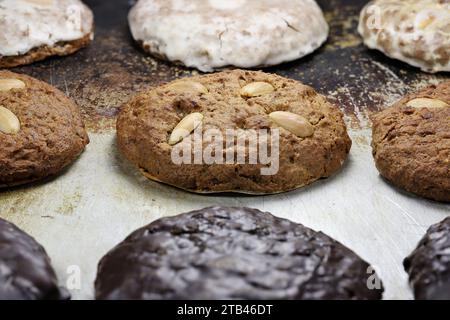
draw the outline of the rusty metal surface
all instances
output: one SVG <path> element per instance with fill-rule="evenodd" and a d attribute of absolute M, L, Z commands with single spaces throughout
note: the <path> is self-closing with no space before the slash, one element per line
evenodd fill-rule
<path fill-rule="evenodd" d="M 365 48 L 356 32 L 359 11 L 366 1 L 358 0 L 343 0 L 319 1 L 331 26 L 332 33 L 328 43 L 317 52 L 303 59 L 269 69 L 268 71 L 299 80 L 314 87 L 337 103 L 345 113 L 354 144 L 348 163 L 340 174 L 333 178 L 291 193 L 267 197 L 207 196 L 194 195 L 146 180 L 118 154 L 115 142 L 114 122 L 121 105 L 138 91 L 180 77 L 189 76 L 198 72 L 149 57 L 134 44 L 128 30 L 126 16 L 132 1 L 122 0 L 90 0 L 86 2 L 96 13 L 96 38 L 91 46 L 70 57 L 52 59 L 29 66 L 13 69 L 51 83 L 65 92 L 81 106 L 92 142 L 80 159 L 60 176 L 50 181 L 0 192 L 0 216 L 15 223 L 38 239 L 49 252 L 62 284 L 66 285 L 71 265 L 81 268 L 81 288 L 71 288 L 74 299 L 93 298 L 92 286 L 98 259 L 133 230 L 161 217 L 211 205 L 231 205 L 255 207 L 323 231 L 348 246 L 377 267 L 386 287 L 385 299 L 403 299 L 411 297 L 402 263 L 403 258 L 412 250 L 428 226 L 443 219 L 450 211 L 450 206 L 417 198 L 394 188 L 381 179 L 373 163 L 370 146 L 369 114 L 394 101 L 404 94 L 426 85 L 450 78 L 448 74 L 430 75 Z"/>

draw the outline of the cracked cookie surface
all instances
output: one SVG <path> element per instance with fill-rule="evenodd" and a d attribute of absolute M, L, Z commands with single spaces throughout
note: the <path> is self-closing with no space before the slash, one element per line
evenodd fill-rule
<path fill-rule="evenodd" d="M 434 85 L 416 93 L 411 94 L 405 97 L 391 107 L 379 113 L 373 117 L 373 152 L 377 168 L 383 176 L 394 184 L 408 191 L 427 198 L 446 202 L 450 202 L 450 80 L 438 85 Z"/>
<path fill-rule="evenodd" d="M 143 92 L 126 103 L 118 118 L 117 125 L 118 146 L 122 153 L 149 178 L 190 191 L 202 193 L 215 192 L 235 192 L 257 194 L 277 193 L 292 190 L 309 184 L 319 179 L 329 177 L 337 172 L 343 165 L 351 147 L 351 141 L 347 133 L 342 113 L 324 97 L 318 94 L 311 88 L 293 80 L 261 72 L 237 70 L 183 79 Z M 238 154 L 245 154 L 245 163 L 232 162 L 223 164 L 216 162 L 209 164 L 205 161 L 177 164 L 172 159 L 173 148 L 192 144 L 194 133 L 175 146 L 169 143 L 178 124 L 188 116 L 193 114 L 201 114 L 203 119 L 201 133 L 204 137 L 210 130 L 217 130 L 225 138 L 227 130 L 241 130 L 243 135 L 249 139 L 251 131 L 267 130 L 270 136 L 275 131 L 279 132 L 279 170 L 274 175 L 263 175 L 261 170 L 270 166 L 261 162 L 251 165 L 248 157 L 258 155 L 259 149 L 238 143 L 236 139 L 224 145 L 223 154 L 217 154 L 218 158 L 225 160 L 228 152 L 232 153 L 236 160 Z M 303 122 L 286 118 L 287 126 L 283 127 L 271 119 L 270 114 L 282 111 L 304 120 Z M 302 125 L 309 125 L 300 133 L 307 133 L 303 138 L 287 130 L 291 120 Z M 208 149 L 213 143 L 204 139 L 200 144 L 202 152 Z M 195 150 L 189 146 L 189 159 L 195 159 Z M 246 94 L 258 94 L 248 98 Z"/>
<path fill-rule="evenodd" d="M 43 247 L 36 242 L 33 238 L 12 224 L 0 218 L 0 264 L 1 268 L 0 277 L 0 300 L 55 300 L 68 299 L 69 295 L 66 291 L 59 288 L 55 272 L 50 264 L 50 260 Z"/>
<path fill-rule="evenodd" d="M 134 38 L 146 51 L 157 57 L 176 62 L 208 72 L 227 66 L 246 68 L 268 66 L 298 59 L 312 52 L 321 46 L 327 40 L 329 28 L 321 10 L 314 0 L 198 0 L 194 1 L 184 0 L 139 0 L 129 13 L 130 28 Z"/>
<path fill-rule="evenodd" d="M 241 208 L 212 207 L 156 221 L 130 235 L 127 239 L 112 250 L 100 261 L 95 287 L 97 299 L 115 300 L 120 299 L 252 299 L 380 299 L 384 289 L 369 290 L 367 285 L 369 265 L 350 250 L 326 235 L 287 220 L 281 219 L 255 209 Z"/>
<path fill-rule="evenodd" d="M 15 116 L 20 124 L 15 133 L 2 131 L 2 123 L 8 124 L 7 119 L 0 116 L 0 187 L 14 186 L 39 180 L 57 174 L 75 160 L 82 152 L 89 141 L 78 106 L 60 91 L 48 84 L 28 76 L 7 71 L 0 71 L 0 107 L 7 109 L 9 114 Z M 10 89 L 4 85 L 12 81 L 21 85 Z"/>
<path fill-rule="evenodd" d="M 408 273 L 410 277 L 410 282 L 414 290 L 414 295 L 416 299 L 423 300 L 450 300 L 450 217 L 443 221 L 429 228 L 426 234 L 412 254 L 404 260 L 405 269 Z"/>

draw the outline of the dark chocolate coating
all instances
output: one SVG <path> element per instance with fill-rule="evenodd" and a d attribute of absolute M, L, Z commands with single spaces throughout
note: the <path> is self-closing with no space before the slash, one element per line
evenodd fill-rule
<path fill-rule="evenodd" d="M 450 300 L 450 217 L 441 222 L 430 227 L 423 239 L 420 241 L 418 246 L 412 254 L 404 260 L 405 269 L 408 273 L 410 277 L 410 283 L 414 291 L 414 295 L 417 300 Z"/>
<path fill-rule="evenodd" d="M 51 266 L 50 261 L 43 247 L 36 242 L 33 238 L 22 231 L 12 224 L 4 220 L 0 219 L 0 300 L 50 300 L 69 299 L 68 292 L 59 288 L 55 272 Z"/>
<path fill-rule="evenodd" d="M 127 239 L 112 250 L 100 261 L 95 286 L 97 299 L 115 300 L 130 299 L 136 300 L 157 299 L 295 299 L 381 299 L 383 289 L 370 290 L 367 285 L 369 265 L 350 250 L 322 233 L 311 230 L 303 226 L 254 209 L 213 207 L 159 220 L 131 234 Z"/>

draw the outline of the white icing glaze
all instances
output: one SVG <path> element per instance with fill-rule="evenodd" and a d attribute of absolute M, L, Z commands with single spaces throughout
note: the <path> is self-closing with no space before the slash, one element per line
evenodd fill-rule
<path fill-rule="evenodd" d="M 358 29 L 364 40 L 365 44 L 370 48 L 380 50 L 390 57 L 400 60 L 428 72 L 450 71 L 450 0 L 376 0 L 371 2 L 362 10 Z"/>
<path fill-rule="evenodd" d="M 190 67 L 195 67 L 202 71 L 209 71 L 230 65 L 245 68 L 274 65 L 300 58 L 314 51 L 327 40 L 329 28 L 321 10 L 314 0 L 195 0 L 139 0 L 129 13 L 130 28 L 135 40 L 140 41 L 154 54 L 169 60 L 181 62 Z"/>
<path fill-rule="evenodd" d="M 24 54 L 33 49 L 44 45 L 53 46 L 58 42 L 63 41 L 71 41 L 79 39 L 93 32 L 93 15 L 90 9 L 79 0 L 0 0 L 0 56 L 15 56 Z"/>

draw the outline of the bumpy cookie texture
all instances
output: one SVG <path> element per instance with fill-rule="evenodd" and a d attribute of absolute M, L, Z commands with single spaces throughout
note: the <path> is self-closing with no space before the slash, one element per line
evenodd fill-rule
<path fill-rule="evenodd" d="M 160 58 L 181 63 L 189 67 L 194 67 L 204 71 L 210 71 L 230 65 L 245 68 L 274 65 L 300 58 L 319 48 L 327 40 L 329 28 L 321 10 L 314 0 L 199 0 L 195 1 L 183 0 L 139 0 L 129 14 L 129 23 L 134 39 L 139 42 L 146 51 Z"/>
<path fill-rule="evenodd" d="M 0 219 L 0 300 L 60 300 L 69 298 L 68 293 L 64 290 L 59 288 L 56 276 L 49 259 L 43 247 L 37 243 L 34 239 L 7 221 Z"/>
<path fill-rule="evenodd" d="M 304 186 L 322 178 L 330 177 L 341 168 L 351 147 L 351 141 L 348 136 L 342 113 L 333 105 L 311 88 L 296 81 L 260 72 L 237 70 L 179 80 L 148 91 L 138 95 L 126 104 L 120 114 L 117 123 L 118 145 L 122 153 L 149 178 L 184 189 L 195 192 L 235 192 L 260 194 L 284 192 Z M 242 129 L 245 135 L 251 130 L 265 129 L 271 132 L 278 130 L 280 134 L 279 149 L 279 171 L 273 175 L 261 175 L 261 169 L 271 166 L 262 164 L 249 164 L 249 154 L 256 154 L 260 151 L 247 144 L 243 146 L 238 144 L 237 139 L 225 146 L 222 154 L 218 158 L 226 159 L 226 153 L 243 154 L 247 157 L 245 164 L 239 164 L 237 160 L 232 164 L 206 164 L 204 160 L 199 164 L 176 164 L 171 157 L 174 146 L 170 144 L 174 130 L 184 117 L 199 112 L 202 116 L 202 134 L 211 129 L 218 130 L 225 138 L 227 129 Z M 302 117 L 307 136 L 299 136 L 284 128 L 270 117 L 276 111 L 289 112 Z M 201 150 L 207 150 L 212 144 L 204 138 Z M 180 144 L 191 144 L 192 135 L 183 140 Z M 256 96 L 248 97 L 248 87 L 256 92 Z M 190 157 L 194 159 L 195 151 L 192 147 Z M 263 86 L 253 86 L 261 82 Z"/>
<path fill-rule="evenodd" d="M 79 0 L 0 0 L 0 45 L 0 68 L 13 67 L 39 61 L 51 56 L 62 56 L 71 54 L 86 46 L 92 41 L 94 24 L 92 11 Z"/>
<path fill-rule="evenodd" d="M 0 108 L 6 112 L 0 113 L 0 187 L 12 186 L 34 181 L 50 176 L 55 175 L 75 160 L 83 151 L 89 140 L 83 124 L 78 106 L 60 91 L 46 83 L 27 76 L 6 71 L 0 71 Z M 12 114 L 19 120 L 19 130 L 4 130 L 16 122 L 11 122 Z M 16 83 L 15 88 L 8 89 L 11 83 Z"/>
<path fill-rule="evenodd" d="M 100 262 L 95 286 L 97 299 L 228 299 L 381 299 L 383 289 L 370 290 L 367 285 L 369 265 L 350 250 L 324 234 L 294 223 L 254 209 L 240 208 L 212 207 L 157 221 L 135 232 L 105 256 Z"/>
<path fill-rule="evenodd" d="M 361 12 L 359 31 L 363 38 L 366 45 L 370 48 L 380 50 L 390 57 L 400 60 L 428 72 L 450 71 L 450 1 L 446 0 L 376 0 L 368 3 Z"/>
<path fill-rule="evenodd" d="M 450 80 L 435 86 L 429 87 L 419 92 L 407 96 L 389 108 L 381 112 L 373 117 L 373 153 L 378 170 L 383 176 L 394 184 L 408 191 L 427 198 L 446 202 L 450 201 Z"/>
<path fill-rule="evenodd" d="M 415 298 L 419 300 L 450 300 L 450 217 L 431 227 L 416 249 L 404 262 L 405 269 L 408 273 L 410 277 L 410 282 L 414 290 Z"/>

